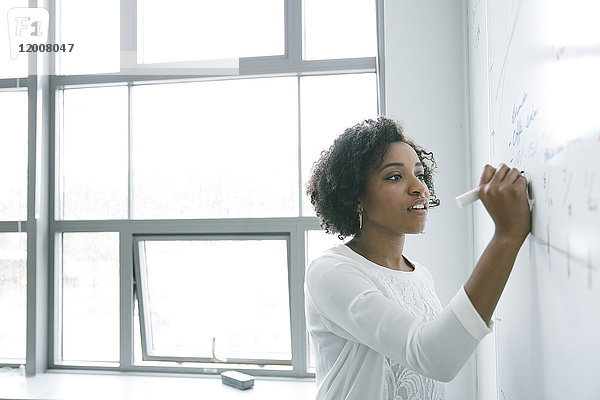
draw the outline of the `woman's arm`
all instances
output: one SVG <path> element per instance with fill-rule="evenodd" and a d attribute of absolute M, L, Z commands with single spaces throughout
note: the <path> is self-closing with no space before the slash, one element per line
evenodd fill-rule
<path fill-rule="evenodd" d="M 466 293 L 476 310 L 485 322 L 490 320 L 508 279 L 520 248 L 531 229 L 531 214 L 527 197 L 526 187 L 527 181 L 516 168 L 510 169 L 504 164 L 500 164 L 497 170 L 490 165 L 486 165 L 482 174 L 478 193 L 480 198 L 495 224 L 495 231 L 494 235 L 484 251 L 464 287 Z"/>

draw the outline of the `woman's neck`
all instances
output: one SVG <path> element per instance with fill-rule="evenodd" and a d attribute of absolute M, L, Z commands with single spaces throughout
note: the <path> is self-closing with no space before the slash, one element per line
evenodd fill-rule
<path fill-rule="evenodd" d="M 378 264 L 394 270 L 409 271 L 413 271 L 413 269 L 405 259 L 402 254 L 406 235 L 402 234 L 397 236 L 379 235 L 362 231 L 362 232 L 349 241 L 347 244 L 352 250 L 369 260 Z"/>

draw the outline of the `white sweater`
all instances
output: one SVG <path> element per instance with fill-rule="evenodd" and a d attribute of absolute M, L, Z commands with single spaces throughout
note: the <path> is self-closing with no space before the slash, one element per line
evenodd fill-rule
<path fill-rule="evenodd" d="M 447 307 L 443 309 L 435 292 L 432 278 L 428 270 L 420 264 L 411 260 L 415 268 L 413 272 L 397 271 L 376 264 L 356 253 L 343 243 L 330 249 L 311 263 L 306 272 L 305 293 L 307 326 L 311 337 L 316 362 L 317 400 L 434 400 L 445 399 L 444 383 L 454 378 L 480 342 L 492 330 L 477 313 L 462 287 L 452 299 Z"/>

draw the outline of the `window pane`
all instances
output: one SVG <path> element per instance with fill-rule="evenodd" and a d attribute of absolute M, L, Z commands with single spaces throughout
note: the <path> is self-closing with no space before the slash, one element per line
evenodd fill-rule
<path fill-rule="evenodd" d="M 190 241 L 173 241 L 146 241 L 140 243 L 141 260 L 146 260 L 141 265 L 146 277 L 141 279 L 148 301 L 143 306 L 145 322 L 151 331 L 152 340 L 148 343 L 148 351 L 151 356 L 212 357 L 212 341 L 215 337 L 215 354 L 218 358 L 291 359 L 290 322 L 289 309 L 287 240 L 202 240 Z"/>
<path fill-rule="evenodd" d="M 28 155 L 28 95 L 26 91 L 17 92 L 0 92 L 0 187 L 2 191 L 0 198 L 0 220 L 23 221 L 27 219 L 27 177 Z"/>
<path fill-rule="evenodd" d="M 0 233 L 0 313 L 2 320 L 0 327 L 0 359 L 15 362 L 24 362 L 26 355 L 26 278 L 27 238 L 26 233 Z"/>
<path fill-rule="evenodd" d="M 297 78 L 274 78 L 270 79 L 249 79 L 195 83 L 134 87 L 133 110 L 133 160 L 134 218 L 213 218 L 298 216 Z"/>
<path fill-rule="evenodd" d="M 328 234 L 323 230 L 311 230 L 307 232 L 307 241 L 306 239 L 307 246 L 306 267 L 316 258 L 320 256 L 323 252 L 336 245 L 341 244 L 348 242 L 347 239 L 343 241 L 339 239 L 337 234 Z"/>
<path fill-rule="evenodd" d="M 138 0 L 138 63 L 154 63 L 278 55 L 284 55 L 284 0 L 233 0 L 203 1 L 171 0 L 166 8 L 164 0 Z"/>
<path fill-rule="evenodd" d="M 128 210 L 128 122 L 127 87 L 108 87 L 107 88 L 73 89 L 64 91 L 62 146 L 62 215 L 64 219 L 126 219 Z"/>
<path fill-rule="evenodd" d="M 63 233 L 62 287 L 62 361 L 77 361 L 116 362 L 119 358 L 119 234 L 112 232 L 107 233 Z"/>
<path fill-rule="evenodd" d="M 16 59 L 13 60 L 11 56 L 11 50 L 8 32 L 8 9 L 20 7 L 18 8 L 28 7 L 28 0 L 1 0 L 0 5 L 0 79 L 11 78 L 17 78 L 26 77 L 28 74 L 28 57 L 27 53 L 22 53 L 17 55 Z"/>
<path fill-rule="evenodd" d="M 304 30 L 304 59 L 308 60 L 319 59 L 329 59 L 367 57 L 375 57 L 377 52 L 376 21 L 375 0 L 303 0 Z"/>
<path fill-rule="evenodd" d="M 305 77 L 301 78 L 301 115 L 302 137 L 302 180 L 304 189 L 310 177 L 310 172 L 314 162 L 318 160 L 321 152 L 327 149 L 332 145 L 335 138 L 344 132 L 344 130 L 368 118 L 377 118 L 377 92 L 376 75 L 372 73 L 367 74 L 354 74 L 346 75 Z M 303 192 L 303 215 L 315 216 L 315 214 L 309 198 Z"/>
<path fill-rule="evenodd" d="M 120 71 L 120 0 L 60 0 L 60 42 L 70 49 L 69 44 L 74 44 L 71 52 L 58 52 L 61 64 L 60 73 L 64 75 L 103 73 L 112 73 Z"/>

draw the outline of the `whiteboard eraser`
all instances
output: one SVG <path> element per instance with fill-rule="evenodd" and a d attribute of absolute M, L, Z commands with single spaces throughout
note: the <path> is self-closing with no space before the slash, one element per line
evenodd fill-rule
<path fill-rule="evenodd" d="M 254 378 L 253 376 L 236 371 L 231 370 L 229 371 L 225 371 L 221 373 L 221 379 L 223 384 L 242 390 L 246 390 L 253 387 L 254 383 Z"/>

